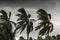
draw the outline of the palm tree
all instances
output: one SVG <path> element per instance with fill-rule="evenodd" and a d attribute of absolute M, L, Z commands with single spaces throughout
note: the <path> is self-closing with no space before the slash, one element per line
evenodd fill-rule
<path fill-rule="evenodd" d="M 23 8 L 22 8 L 17 11 L 22 13 L 21 14 L 17 14 L 18 17 L 20 17 L 16 20 L 20 22 L 17 23 L 18 25 L 17 29 L 21 28 L 21 32 L 19 33 L 22 33 L 26 27 L 27 35 L 27 40 L 29 40 L 29 35 L 32 30 L 33 32 L 33 22 L 31 22 L 35 20 L 34 19 L 30 19 L 31 15 L 26 13 L 25 9 Z"/>
<path fill-rule="evenodd" d="M 13 40 L 13 35 L 14 33 L 12 32 L 12 28 L 13 26 L 12 26 L 12 23 L 16 26 L 16 23 L 12 21 L 10 21 L 10 18 L 11 18 L 11 12 L 9 12 L 9 15 L 7 15 L 7 13 L 3 10 L 0 11 L 1 14 L 2 14 L 2 17 L 1 17 L 2 20 L 4 20 L 4 23 L 1 24 L 3 25 L 3 29 L 2 30 L 4 31 L 5 36 L 7 36 L 8 37 L 7 40 Z M 4 30 L 4 29 L 6 29 Z M 6 31 L 5 31 L 6 30 Z M 6 33 L 6 34 L 5 33 Z"/>
<path fill-rule="evenodd" d="M 42 20 L 41 21 L 38 26 L 37 26 L 35 30 L 36 30 L 40 29 L 39 34 L 40 35 L 42 35 L 47 34 L 49 37 L 49 33 L 53 31 L 53 24 L 50 22 L 51 18 L 51 14 L 48 14 L 45 10 L 41 9 L 40 8 L 37 12 L 38 16 L 38 20 Z"/>

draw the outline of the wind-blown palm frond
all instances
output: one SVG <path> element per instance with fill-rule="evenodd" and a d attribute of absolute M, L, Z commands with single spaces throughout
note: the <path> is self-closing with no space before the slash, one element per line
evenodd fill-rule
<path fill-rule="evenodd" d="M 9 12 L 9 20 L 11 17 L 11 12 Z"/>
<path fill-rule="evenodd" d="M 42 25 L 38 25 L 35 30 L 36 30 L 40 29 L 43 25 L 42 23 Z"/>
<path fill-rule="evenodd" d="M 27 24 L 25 24 L 21 27 L 21 31 L 20 34 L 23 32 Z"/>
<path fill-rule="evenodd" d="M 5 20 L 7 20 L 8 17 L 6 12 L 3 10 L 1 10 L 0 13 L 2 13 Z"/>
<path fill-rule="evenodd" d="M 36 22 L 36 20 L 34 19 L 29 20 L 32 22 Z"/>
<path fill-rule="evenodd" d="M 16 28 L 16 23 L 12 21 L 10 21 L 11 23 L 15 25 Z"/>
<path fill-rule="evenodd" d="M 28 18 L 32 17 L 30 16 L 32 15 L 28 14 Z"/>
<path fill-rule="evenodd" d="M 39 35 L 43 35 L 42 36 L 46 33 L 47 29 L 45 26 L 44 28 L 43 28 L 39 31 Z"/>
<path fill-rule="evenodd" d="M 23 14 L 21 15 L 27 16 L 26 12 L 24 8 L 20 8 L 22 9 L 17 10 Z"/>
<path fill-rule="evenodd" d="M 52 22 L 50 28 L 49 32 L 52 32 L 53 30 L 53 26 Z"/>
<path fill-rule="evenodd" d="M 51 19 L 51 14 L 48 14 L 49 19 Z"/>

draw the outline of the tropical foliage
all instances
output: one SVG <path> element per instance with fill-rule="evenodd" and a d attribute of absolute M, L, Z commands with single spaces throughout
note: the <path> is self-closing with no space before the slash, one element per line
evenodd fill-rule
<path fill-rule="evenodd" d="M 0 11 L 1 14 L 3 15 L 0 15 L 0 40 L 15 40 L 15 35 L 18 29 L 18 32 L 20 32 L 21 35 L 23 31 L 26 30 L 26 34 L 27 34 L 27 40 L 33 40 L 33 37 L 29 37 L 29 34 L 33 31 L 33 23 L 37 21 L 40 20 L 38 26 L 35 28 L 35 30 L 41 30 L 39 31 L 39 35 L 38 35 L 37 39 L 34 40 L 60 40 L 60 35 L 57 35 L 55 36 L 55 35 L 51 36 L 48 34 L 53 31 L 53 23 L 51 22 L 51 14 L 47 13 L 44 9 L 39 9 L 39 10 L 37 10 L 37 14 L 39 15 L 37 16 L 38 20 L 35 20 L 35 19 L 31 19 L 31 14 L 27 13 L 26 10 L 24 8 L 18 9 L 18 11 L 20 13 L 16 14 L 17 17 L 20 17 L 17 19 L 17 23 L 14 22 L 14 21 L 11 21 L 11 18 L 12 17 L 11 14 L 13 14 L 10 12 L 8 13 L 5 11 L 3 10 Z M 24 37 L 23 36 L 20 36 L 19 40 L 26 40 L 26 39 L 24 39 Z M 13 25 L 15 26 L 15 29 L 13 33 L 12 30 L 13 29 Z M 43 38 L 42 36 L 45 35 L 45 38 Z M 33 21 L 35 21 L 33 22 Z M 46 35 L 45 34 L 46 34 Z"/>
<path fill-rule="evenodd" d="M 20 27 L 21 31 L 20 33 L 22 33 L 26 27 L 27 36 L 27 40 L 29 40 L 29 35 L 31 31 L 32 33 L 33 29 L 33 22 L 31 21 L 36 21 L 34 19 L 30 19 L 31 15 L 26 13 L 25 9 L 23 8 L 22 8 L 17 11 L 21 13 L 16 15 L 16 16 L 20 17 L 16 20 L 20 22 L 16 23 L 18 24 L 18 30 Z"/>
<path fill-rule="evenodd" d="M 48 14 L 45 10 L 41 9 L 40 8 L 37 12 L 38 16 L 38 20 L 42 20 L 41 21 L 38 26 L 37 26 L 35 30 L 36 30 L 40 29 L 39 34 L 40 35 L 48 34 L 49 36 L 49 33 L 53 31 L 53 24 L 50 22 L 51 18 L 51 14 Z"/>
<path fill-rule="evenodd" d="M 4 37 L 1 37 L 5 40 L 13 40 L 13 35 L 14 37 L 13 33 L 14 34 L 12 31 L 12 26 L 13 28 L 12 23 L 16 26 L 16 23 L 12 21 L 10 21 L 11 16 L 11 12 L 10 11 L 8 16 L 7 13 L 3 10 L 1 10 L 0 13 L 2 14 L 0 19 L 2 22 L 0 24 L 0 34 Z"/>

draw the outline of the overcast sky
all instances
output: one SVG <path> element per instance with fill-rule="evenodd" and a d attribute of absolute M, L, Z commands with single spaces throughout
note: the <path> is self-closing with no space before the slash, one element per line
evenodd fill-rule
<path fill-rule="evenodd" d="M 59 32 L 60 26 L 60 1 L 58 0 L 19 0 L 21 1 L 17 0 L 0 0 L 0 11 L 2 9 L 6 11 L 8 13 L 10 10 L 12 12 L 12 16 L 11 20 L 15 21 L 16 22 L 17 22 L 16 19 L 19 18 L 14 15 L 18 13 L 17 10 L 20 8 L 25 8 L 26 12 L 32 15 L 31 19 L 32 18 L 37 19 L 37 15 L 36 11 L 40 8 L 40 9 L 44 9 L 49 13 L 52 15 L 51 23 L 52 22 L 54 26 L 54 29 L 52 33 L 49 34 L 51 35 L 55 35 L 60 34 L 60 30 Z M 38 36 L 38 30 L 37 32 L 35 31 L 34 31 L 30 33 L 30 37 L 31 35 L 34 39 L 35 38 Z M 25 31 L 20 35 L 23 35 L 24 38 L 26 38 L 26 31 Z M 39 21 L 38 21 L 34 23 L 34 27 L 36 27 Z M 19 34 L 15 36 L 17 37 L 18 39 Z"/>

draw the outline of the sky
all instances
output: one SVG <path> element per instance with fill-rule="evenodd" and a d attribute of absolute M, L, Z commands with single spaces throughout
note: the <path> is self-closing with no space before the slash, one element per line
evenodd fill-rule
<path fill-rule="evenodd" d="M 5 10 L 9 14 L 9 11 L 11 11 L 12 12 L 12 18 L 11 18 L 12 21 L 17 22 L 17 19 L 19 17 L 15 16 L 17 13 L 20 13 L 17 11 L 19 8 L 25 8 L 26 11 L 28 14 L 31 14 L 31 18 L 33 18 L 33 19 L 37 19 L 37 13 L 36 12 L 38 9 L 43 9 L 45 10 L 52 15 L 52 18 L 51 21 L 53 23 L 54 26 L 54 30 L 50 33 L 50 35 L 57 35 L 57 34 L 60 34 L 60 31 L 59 30 L 60 30 L 60 1 L 59 0 L 0 0 L 0 10 L 2 10 L 2 9 Z M 33 37 L 33 38 L 37 38 L 38 35 L 38 31 L 34 31 L 34 30 L 30 34 L 31 37 Z M 26 31 L 25 31 L 21 34 L 24 38 L 26 38 Z M 36 27 L 39 22 L 39 21 L 37 21 L 34 23 L 34 27 Z M 16 35 L 16 37 L 18 39 L 18 38 L 20 36 L 19 33 Z M 35 28 L 34 29 L 35 29 Z"/>

